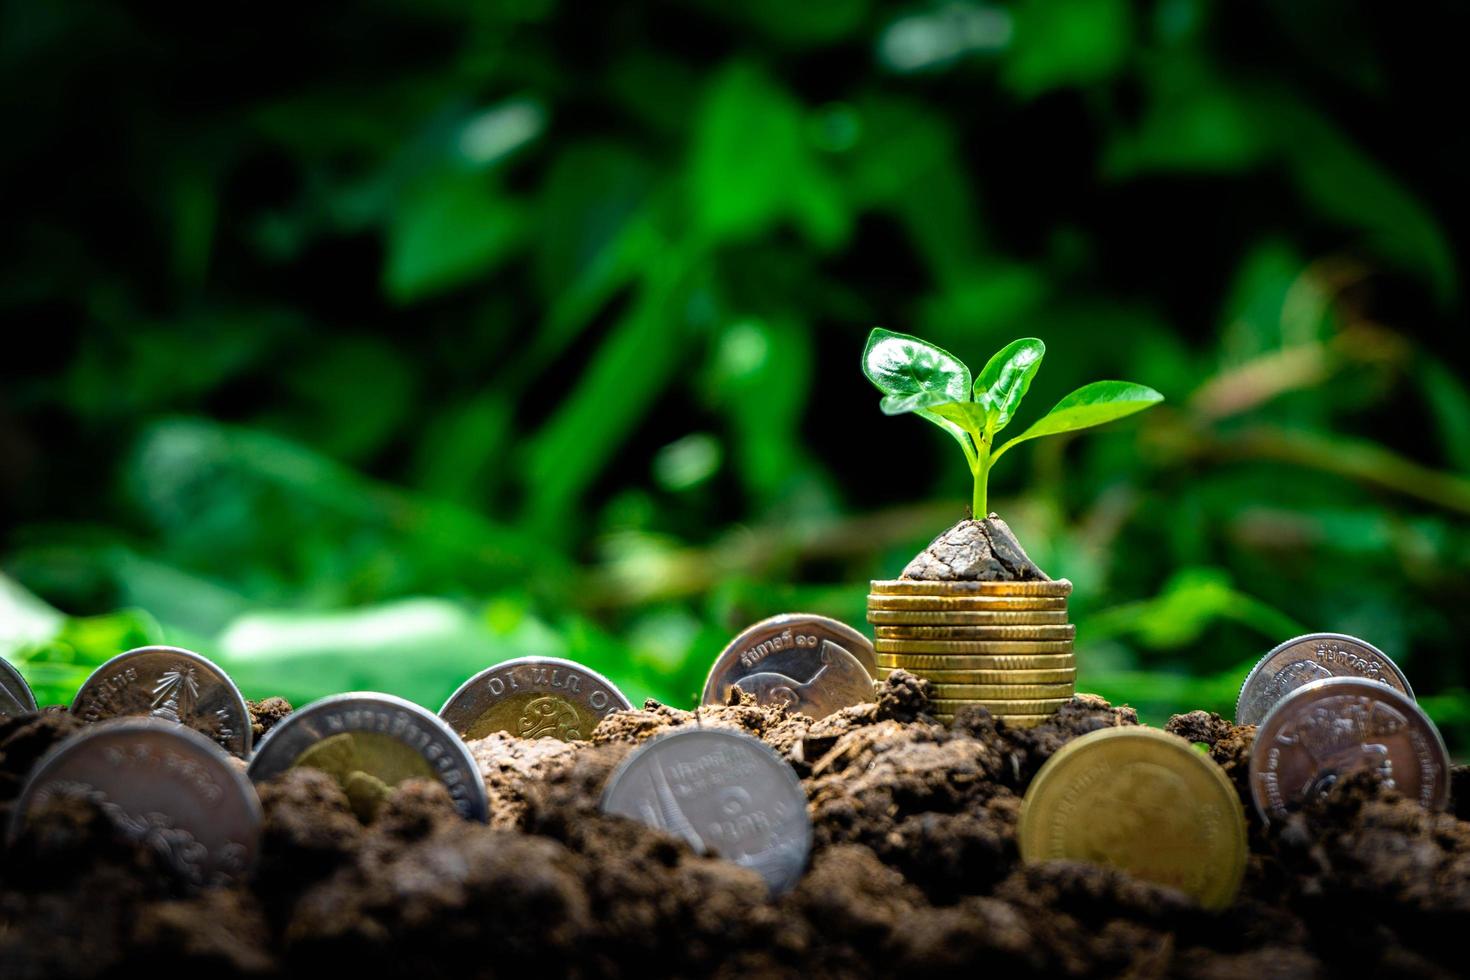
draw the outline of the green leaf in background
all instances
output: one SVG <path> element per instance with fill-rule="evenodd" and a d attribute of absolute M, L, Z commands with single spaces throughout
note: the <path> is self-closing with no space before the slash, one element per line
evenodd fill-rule
<path fill-rule="evenodd" d="M 986 404 L 987 418 L 984 428 L 992 435 L 1003 429 L 1009 422 L 1028 390 L 1045 354 L 1045 344 L 1038 338 L 1022 338 L 1012 342 L 993 356 L 975 380 L 974 387 L 974 400 Z"/>
<path fill-rule="evenodd" d="M 1114 381 L 1100 381 L 1085 385 L 1064 397 L 1046 415 L 1020 434 L 1004 443 L 993 455 L 993 459 L 998 458 L 1016 444 L 1043 436 L 1088 428 L 1125 417 L 1148 408 L 1163 400 L 1163 396 L 1152 388 L 1130 382 Z"/>
<path fill-rule="evenodd" d="M 420 182 L 394 212 L 387 236 L 388 255 L 384 275 L 386 291 L 397 302 L 410 302 L 467 282 L 493 269 L 517 247 L 525 231 L 525 207 L 497 191 L 490 176 L 476 170 L 450 168 Z"/>
<path fill-rule="evenodd" d="M 1130 4 L 1123 0 L 1028 0 L 1014 8 L 1015 36 L 1012 48 L 1004 58 L 1002 76 L 1007 86 L 1024 98 L 1032 98 L 1058 87 L 1095 83 L 1112 77 L 1123 67 L 1129 54 L 1133 28 Z"/>

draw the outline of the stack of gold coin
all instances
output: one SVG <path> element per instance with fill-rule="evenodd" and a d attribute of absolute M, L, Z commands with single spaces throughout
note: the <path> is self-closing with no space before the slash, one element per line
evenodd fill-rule
<path fill-rule="evenodd" d="M 875 648 L 879 679 L 900 668 L 931 681 L 931 712 L 944 721 L 951 721 L 960 707 L 977 703 L 1014 726 L 1029 727 L 1041 723 L 1072 697 L 1075 691 L 1074 627 L 1067 620 L 1067 599 L 1073 587 L 1069 581 L 932 581 L 902 579 L 871 582 L 867 618 L 876 630 Z"/>

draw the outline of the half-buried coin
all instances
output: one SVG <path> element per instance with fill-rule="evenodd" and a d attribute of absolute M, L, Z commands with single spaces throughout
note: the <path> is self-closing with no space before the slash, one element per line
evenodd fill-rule
<path fill-rule="evenodd" d="M 1020 854 L 1028 862 L 1059 859 L 1087 861 L 1121 868 L 1137 877 L 1179 889 L 1213 910 L 1231 905 L 1243 879 L 1247 854 L 1246 832 L 1239 796 L 1220 767 L 1177 736 L 1141 727 L 1121 727 L 1092 732 L 1068 742 L 1041 767 L 1024 794 L 1018 824 Z"/>
<path fill-rule="evenodd" d="M 382 693 L 349 693 L 324 698 L 286 715 L 266 736 L 248 767 L 249 779 L 259 784 L 301 765 L 328 772 L 340 784 L 360 819 L 370 821 L 393 786 L 411 778 L 437 779 L 446 786 L 457 810 L 466 818 L 483 822 L 488 819 L 488 803 L 484 784 L 477 765 L 462 740 L 438 716 L 411 702 Z"/>
<path fill-rule="evenodd" d="M 1450 760 L 1438 731 L 1424 712 L 1409 697 L 1374 679 L 1338 677 L 1312 682 L 1289 693 L 1272 710 L 1257 730 L 1248 769 L 1253 802 L 1265 820 L 1280 820 L 1307 800 L 1326 794 L 1338 780 L 1355 772 L 1371 772 L 1399 793 L 1429 809 L 1438 811 L 1448 806 Z"/>
<path fill-rule="evenodd" d="M 466 681 L 445 703 L 438 715 L 465 739 L 478 739 L 495 732 L 507 732 L 525 738 L 548 737 L 568 741 L 588 739 L 603 716 L 632 707 L 624 695 L 605 677 L 577 663 L 559 658 L 534 656 L 509 660 L 486 669 Z"/>
<path fill-rule="evenodd" d="M 225 751 L 203 735 L 174 723 L 144 718 L 123 718 L 100 723 L 63 741 L 40 760 L 29 774 L 12 812 L 9 834 L 12 842 L 19 838 L 30 818 L 44 819 L 49 808 L 74 799 L 100 807 L 122 834 L 144 843 L 185 881 L 196 887 L 234 883 L 248 876 L 256 860 L 263 813 L 254 789 Z"/>
<path fill-rule="evenodd" d="M 799 880 L 807 861 L 813 839 L 806 794 L 790 765 L 758 739 L 732 731 L 686 727 L 647 741 L 629 755 L 609 779 L 600 804 L 603 812 L 628 817 L 686 840 L 698 853 L 710 853 L 761 873 L 773 893 L 785 892 Z"/>
<path fill-rule="evenodd" d="M 250 757 L 253 725 L 244 698 L 228 675 L 205 657 L 183 648 L 155 645 L 130 650 L 105 661 L 83 683 L 74 698 L 70 710 L 73 715 L 88 723 L 124 716 L 145 716 L 182 725 L 196 730 L 239 758 Z"/>
<path fill-rule="evenodd" d="M 873 699 L 874 650 L 869 640 L 854 629 L 830 618 L 808 614 L 785 614 L 756 623 L 735 637 L 713 663 L 700 702 L 705 705 L 724 704 L 733 688 L 753 695 L 758 703 L 784 705 L 788 710 L 820 718 L 845 707 Z"/>

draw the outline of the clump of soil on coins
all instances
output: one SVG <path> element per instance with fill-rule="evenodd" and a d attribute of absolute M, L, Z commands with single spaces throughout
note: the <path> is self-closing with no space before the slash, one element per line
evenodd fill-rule
<path fill-rule="evenodd" d="M 983 519 L 964 519 L 940 534 L 903 569 L 902 578 L 923 581 L 1043 581 L 1050 579 L 1030 558 L 1007 523 L 993 512 Z"/>
<path fill-rule="evenodd" d="M 74 799 L 26 832 L 0 863 L 0 974 L 9 980 L 122 974 L 131 969 L 197 970 L 210 976 L 514 974 L 612 976 L 689 975 L 885 976 L 940 972 L 1060 975 L 1300 976 L 1386 972 L 1446 977 L 1463 969 L 1462 955 L 1443 939 L 1470 922 L 1470 831 L 1463 795 L 1450 813 L 1430 814 L 1374 782 L 1352 779 L 1269 835 L 1253 822 L 1251 859 L 1240 900 L 1222 914 L 1207 913 L 1180 894 L 1086 863 L 1019 864 L 1014 830 L 1022 793 L 1040 766 L 1067 741 L 1093 730 L 1137 724 L 1134 712 L 1083 694 L 1036 728 L 1016 729 L 969 708 L 948 727 L 931 719 L 926 681 L 896 670 L 873 703 L 847 708 L 819 721 L 746 701 L 693 714 L 654 703 L 606 718 L 585 743 L 493 735 L 469 743 L 492 800 L 489 826 L 462 820 L 440 783 L 412 780 L 392 789 L 367 824 L 330 775 L 298 768 L 261 787 L 266 819 L 262 866 L 249 884 L 194 892 L 182 888 L 144 846 L 125 842 L 100 810 Z M 738 730 L 762 739 L 794 766 L 808 795 L 816 839 L 809 869 L 795 890 L 771 900 L 758 874 L 692 851 L 678 839 L 597 810 L 603 782 L 631 749 L 663 731 L 694 724 Z M 78 723 L 51 710 L 0 724 L 0 806 L 10 803 L 29 764 Z M 1254 730 L 1195 711 L 1172 719 L 1168 728 L 1200 744 L 1241 784 Z M 254 706 L 263 728 L 280 718 L 282 705 Z"/>

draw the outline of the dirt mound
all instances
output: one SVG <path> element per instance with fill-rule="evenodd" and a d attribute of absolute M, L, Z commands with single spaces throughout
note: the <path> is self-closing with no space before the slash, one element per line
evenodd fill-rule
<path fill-rule="evenodd" d="M 589 743 L 570 744 L 497 735 L 471 743 L 493 803 L 489 826 L 463 822 L 438 783 L 408 782 L 394 790 L 371 825 L 360 824 L 335 781 L 312 770 L 292 771 L 261 790 L 266 819 L 261 867 L 250 885 L 188 895 L 145 852 L 116 838 L 100 813 L 72 800 L 7 854 L 0 876 L 0 975 L 10 978 L 104 975 L 139 966 L 205 969 L 213 977 L 368 971 L 374 976 L 437 976 L 452 965 L 469 977 L 531 972 L 555 975 L 886 976 L 914 972 L 1073 975 L 1307 976 L 1373 970 L 1436 976 L 1457 973 L 1462 961 L 1439 939 L 1470 923 L 1470 825 L 1450 814 L 1430 815 L 1374 784 L 1349 780 L 1330 798 L 1272 833 L 1254 827 L 1252 865 L 1241 900 L 1223 913 L 1208 913 L 1181 894 L 1093 865 L 1066 862 L 1020 865 L 1014 833 L 1021 794 L 1040 765 L 1071 738 L 1102 727 L 1136 724 L 1135 713 L 1083 694 L 1038 729 L 1010 729 L 977 707 L 945 727 L 927 716 L 927 683 L 899 672 L 876 701 L 816 721 L 745 701 L 689 712 L 653 703 L 604 719 Z M 756 873 L 692 853 L 683 842 L 596 809 L 605 778 L 638 742 L 689 724 L 735 729 L 760 737 L 793 763 L 808 793 L 815 830 L 811 867 L 795 890 L 773 901 Z M 28 762 L 73 726 L 43 714 L 0 727 L 0 797 L 12 798 Z M 1200 711 L 1171 719 L 1170 730 L 1206 745 L 1240 787 L 1253 733 Z"/>
<path fill-rule="evenodd" d="M 983 581 L 1025 581 L 1050 580 L 1048 576 L 1031 560 L 1007 524 L 996 515 L 992 514 L 982 520 L 963 520 L 939 535 L 904 568 L 901 578 L 930 581 L 978 580 Z"/>

